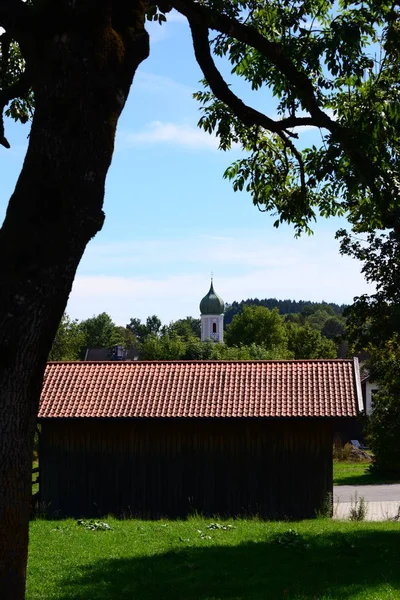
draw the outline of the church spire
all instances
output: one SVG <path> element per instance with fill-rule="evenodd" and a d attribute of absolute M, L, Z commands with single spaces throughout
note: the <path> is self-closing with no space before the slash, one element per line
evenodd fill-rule
<path fill-rule="evenodd" d="M 209 291 L 205 297 L 200 301 L 201 325 L 201 337 L 202 341 L 210 340 L 210 339 L 216 342 L 223 342 L 223 321 L 224 303 L 221 297 L 215 292 L 213 282 L 213 275 L 211 272 L 211 282 Z"/>

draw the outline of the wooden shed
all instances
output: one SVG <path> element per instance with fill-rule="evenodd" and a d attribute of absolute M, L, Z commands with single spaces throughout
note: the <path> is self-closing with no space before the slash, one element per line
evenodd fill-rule
<path fill-rule="evenodd" d="M 184 517 L 193 512 L 209 515 L 233 516 L 257 514 L 265 518 L 312 518 L 332 490 L 332 432 L 338 421 L 354 418 L 362 407 L 358 362 L 351 360 L 122 362 L 75 362 L 49 363 L 46 371 L 39 414 L 41 426 L 40 455 L 40 498 L 50 513 L 65 516 L 97 516 L 122 513 L 147 518 Z"/>

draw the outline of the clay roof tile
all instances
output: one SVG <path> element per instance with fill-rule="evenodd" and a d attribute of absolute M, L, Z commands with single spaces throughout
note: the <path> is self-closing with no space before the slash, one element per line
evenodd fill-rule
<path fill-rule="evenodd" d="M 360 401 L 357 381 L 358 365 L 351 360 L 302 360 L 298 361 L 229 361 L 75 362 L 49 363 L 46 369 L 38 418 L 70 418 L 201 417 L 271 417 L 351 417 L 356 416 Z"/>

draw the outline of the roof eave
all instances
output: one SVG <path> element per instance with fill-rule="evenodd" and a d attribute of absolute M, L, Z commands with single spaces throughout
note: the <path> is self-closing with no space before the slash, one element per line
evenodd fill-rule
<path fill-rule="evenodd" d="M 355 384 L 355 390 L 357 403 L 359 412 L 363 412 L 364 410 L 362 391 L 361 383 L 360 368 L 358 357 L 353 357 L 354 378 Z"/>

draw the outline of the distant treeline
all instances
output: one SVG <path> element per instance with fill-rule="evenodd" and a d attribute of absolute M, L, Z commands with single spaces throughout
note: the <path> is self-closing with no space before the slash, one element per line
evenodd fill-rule
<path fill-rule="evenodd" d="M 244 305 L 249 305 L 262 306 L 271 310 L 276 307 L 281 315 L 292 314 L 300 314 L 304 312 L 308 314 L 316 312 L 318 310 L 325 310 L 340 316 L 348 305 L 344 304 L 340 305 L 329 302 L 315 302 L 303 300 L 296 301 L 288 299 L 280 300 L 273 298 L 260 299 L 256 298 L 252 299 L 243 300 L 239 302 L 235 301 L 231 304 L 225 304 L 224 327 L 230 324 L 234 316 L 242 311 Z"/>

